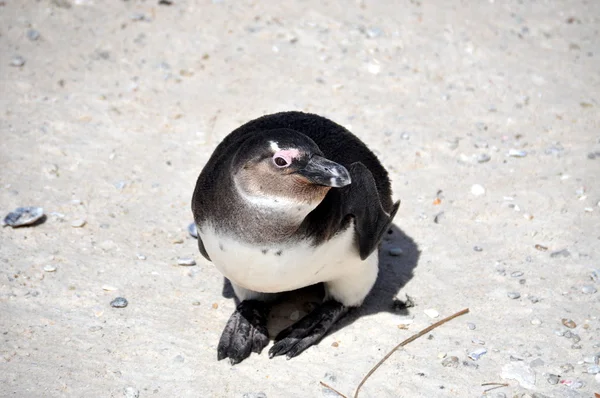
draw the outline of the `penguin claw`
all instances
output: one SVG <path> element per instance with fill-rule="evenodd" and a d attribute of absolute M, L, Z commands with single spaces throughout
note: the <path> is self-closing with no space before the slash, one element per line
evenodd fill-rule
<path fill-rule="evenodd" d="M 269 341 L 268 332 L 266 326 L 269 308 L 265 303 L 255 300 L 248 300 L 240 303 L 228 321 L 222 333 L 217 350 L 217 355 L 218 361 L 228 357 L 232 366 L 246 359 L 253 352 L 260 353 Z"/>
<path fill-rule="evenodd" d="M 288 360 L 295 357 L 311 346 L 319 342 L 327 333 L 333 324 L 347 312 L 348 308 L 341 303 L 334 300 L 331 300 L 326 302 L 309 314 L 294 324 L 280 332 L 276 338 L 275 343 L 269 351 L 269 358 L 285 354 Z"/>

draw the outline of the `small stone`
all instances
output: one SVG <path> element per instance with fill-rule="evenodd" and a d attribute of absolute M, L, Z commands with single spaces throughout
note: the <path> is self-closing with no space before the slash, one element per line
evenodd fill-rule
<path fill-rule="evenodd" d="M 471 322 L 467 323 L 467 326 L 469 330 L 474 330 L 476 329 L 476 325 L 473 323 L 469 323 Z"/>
<path fill-rule="evenodd" d="M 600 282 L 600 269 L 593 269 L 590 274 L 590 279 L 595 282 Z"/>
<path fill-rule="evenodd" d="M 194 301 L 193 300 L 192 305 L 196 306 L 200 306 L 201 304 L 201 302 L 199 301 Z"/>
<path fill-rule="evenodd" d="M 455 356 L 449 356 L 451 357 L 446 357 L 446 358 L 442 360 L 441 364 L 445 367 L 450 367 L 457 368 L 459 364 L 459 358 Z"/>
<path fill-rule="evenodd" d="M 71 226 L 74 228 L 79 228 L 83 227 L 86 223 L 86 220 L 82 219 L 76 219 L 71 222 Z"/>
<path fill-rule="evenodd" d="M 600 372 L 600 366 L 598 365 L 594 365 L 587 368 L 587 373 L 590 374 L 599 374 Z"/>
<path fill-rule="evenodd" d="M 477 184 L 473 184 L 471 188 L 471 193 L 476 196 L 480 196 L 485 194 L 486 190 L 485 189 L 482 185 Z"/>
<path fill-rule="evenodd" d="M 572 329 L 576 327 L 577 326 L 575 322 L 573 320 L 565 318 L 562 319 L 562 324 L 567 327 Z"/>
<path fill-rule="evenodd" d="M 403 251 L 401 248 L 397 247 L 389 249 L 388 253 L 392 256 L 399 256 L 403 255 Z"/>
<path fill-rule="evenodd" d="M 529 300 L 534 304 L 539 302 L 542 300 L 539 297 L 535 296 L 529 296 Z"/>
<path fill-rule="evenodd" d="M 138 390 L 133 387 L 126 387 L 123 391 L 124 396 L 127 398 L 139 398 L 139 390 Z"/>
<path fill-rule="evenodd" d="M 267 396 L 266 394 L 262 392 L 257 392 L 259 393 L 246 393 L 241 397 L 244 398 L 267 398 Z"/>
<path fill-rule="evenodd" d="M 29 29 L 26 34 L 29 40 L 35 41 L 39 39 L 40 35 L 39 31 L 38 31 L 34 29 Z"/>
<path fill-rule="evenodd" d="M 108 285 L 106 284 L 102 286 L 102 289 L 106 291 L 114 291 L 118 290 L 118 288 L 111 285 Z"/>
<path fill-rule="evenodd" d="M 439 224 L 442 220 L 444 218 L 444 214 L 446 214 L 442 211 L 435 215 L 433 221 L 435 222 L 433 223 Z"/>
<path fill-rule="evenodd" d="M 513 157 L 522 158 L 526 156 L 527 156 L 527 152 L 523 150 L 511 149 L 510 149 L 508 153 L 508 156 Z"/>
<path fill-rule="evenodd" d="M 554 385 L 558 384 L 559 380 L 560 382 L 560 378 L 558 375 L 552 374 L 548 374 L 547 376 L 547 380 L 549 384 Z"/>
<path fill-rule="evenodd" d="M 11 212 L 4 218 L 3 223 L 10 226 L 14 228 L 33 224 L 40 220 L 44 217 L 44 212 L 43 208 L 37 207 L 20 207 Z"/>
<path fill-rule="evenodd" d="M 478 360 L 484 355 L 487 353 L 487 349 L 483 348 L 481 348 L 469 353 L 468 357 L 473 360 Z"/>
<path fill-rule="evenodd" d="M 508 292 L 507 295 L 510 299 L 517 299 L 521 297 L 520 293 L 516 292 Z"/>
<path fill-rule="evenodd" d="M 181 355 L 176 355 L 174 358 L 174 362 L 181 363 L 183 363 L 185 360 L 183 356 Z"/>
<path fill-rule="evenodd" d="M 437 310 L 433 309 L 426 309 L 425 308 L 424 313 L 431 318 L 435 318 L 439 317 L 439 313 Z"/>
<path fill-rule="evenodd" d="M 213 303 L 212 306 L 213 309 L 218 309 L 218 303 Z"/>
<path fill-rule="evenodd" d="M 540 245 L 541 244 L 537 244 L 533 247 L 536 247 L 534 248 L 540 251 L 547 251 L 548 249 L 548 247 Z"/>
<path fill-rule="evenodd" d="M 600 352 L 599 354 L 592 356 L 587 356 L 583 358 L 584 363 L 596 364 L 600 364 Z"/>
<path fill-rule="evenodd" d="M 479 163 L 485 163 L 491 160 L 491 156 L 485 153 L 480 153 L 482 154 L 477 155 L 476 161 Z"/>
<path fill-rule="evenodd" d="M 406 132 L 402 132 L 404 133 L 401 133 L 400 138 L 403 140 L 409 140 L 410 138 L 410 134 Z"/>
<path fill-rule="evenodd" d="M 289 319 L 293 321 L 297 321 L 299 319 L 300 315 L 299 311 L 295 310 L 297 311 L 294 311 L 290 314 Z"/>
<path fill-rule="evenodd" d="M 123 308 L 127 307 L 128 303 L 128 301 L 124 298 L 122 297 L 118 297 L 116 298 L 110 302 L 110 305 L 115 308 Z"/>
<path fill-rule="evenodd" d="M 593 294 L 597 292 L 597 290 L 594 286 L 590 285 L 584 285 L 581 289 L 582 293 L 587 294 Z"/>
<path fill-rule="evenodd" d="M 550 255 L 551 258 L 556 258 L 561 257 L 566 258 L 571 256 L 570 252 L 566 249 L 563 249 L 563 250 L 552 252 Z"/>
<path fill-rule="evenodd" d="M 338 342 L 334 342 L 330 345 L 335 348 L 339 347 L 339 343 Z"/>
<path fill-rule="evenodd" d="M 485 341 L 475 338 L 473 338 L 472 341 L 473 344 L 484 345 L 485 345 Z"/>
<path fill-rule="evenodd" d="M 22 56 L 18 55 L 16 55 L 11 58 L 10 65 L 16 67 L 20 67 L 24 65 L 26 61 L 25 60 Z"/>
<path fill-rule="evenodd" d="M 524 274 L 522 271 L 515 271 L 511 273 L 511 277 L 515 278 L 520 277 Z"/>
<path fill-rule="evenodd" d="M 192 258 L 178 258 L 177 263 L 178 265 L 183 266 L 192 266 L 196 265 L 196 263 L 194 259 Z"/>
<path fill-rule="evenodd" d="M 57 269 L 57 267 L 53 265 L 45 265 L 43 268 L 44 271 L 47 272 L 55 272 Z"/>
<path fill-rule="evenodd" d="M 542 321 L 536 318 L 534 319 L 532 319 L 531 322 L 532 325 L 539 325 L 543 322 Z"/>
<path fill-rule="evenodd" d="M 443 359 L 447 357 L 447 354 L 442 352 L 440 354 L 439 352 L 437 356 L 438 358 L 439 359 Z"/>
<path fill-rule="evenodd" d="M 188 232 L 192 237 L 197 239 L 198 237 L 197 227 L 195 223 L 190 223 L 187 228 Z"/>
<path fill-rule="evenodd" d="M 574 367 L 572 364 L 568 363 L 561 365 L 560 368 L 561 369 L 563 373 L 568 373 L 574 371 Z"/>
<path fill-rule="evenodd" d="M 473 249 L 474 251 L 479 252 L 484 251 L 482 250 L 484 249 L 479 246 L 474 246 Z"/>
<path fill-rule="evenodd" d="M 95 332 L 103 329 L 103 327 L 101 326 L 95 325 L 97 326 L 91 326 L 88 330 L 91 332 Z"/>
<path fill-rule="evenodd" d="M 147 257 L 145 255 L 141 254 L 137 253 L 139 254 L 136 254 L 136 256 L 138 259 L 139 260 L 146 260 Z"/>

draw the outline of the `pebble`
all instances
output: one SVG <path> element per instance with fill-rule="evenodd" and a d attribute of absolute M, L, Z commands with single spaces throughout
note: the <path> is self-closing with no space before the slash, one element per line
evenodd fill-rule
<path fill-rule="evenodd" d="M 574 371 L 574 367 L 572 364 L 568 363 L 561 365 L 560 368 L 561 369 L 563 373 L 568 373 Z"/>
<path fill-rule="evenodd" d="M 491 156 L 485 153 L 482 153 L 478 155 L 476 159 L 478 163 L 485 163 L 491 160 Z"/>
<path fill-rule="evenodd" d="M 560 379 L 561 378 L 557 375 L 553 374 L 548 374 L 547 376 L 547 380 L 549 384 L 554 385 L 558 384 L 558 383 Z"/>
<path fill-rule="evenodd" d="M 600 364 L 600 353 L 594 356 L 587 356 L 583 358 L 584 363 L 596 364 Z"/>
<path fill-rule="evenodd" d="M 294 311 L 290 314 L 289 319 L 293 321 L 297 321 L 299 319 L 300 315 L 299 311 L 295 310 L 297 311 Z"/>
<path fill-rule="evenodd" d="M 137 253 L 139 254 L 136 254 L 136 255 L 138 259 L 144 261 L 142 260 L 146 260 L 147 257 L 145 255 L 141 254 Z"/>
<path fill-rule="evenodd" d="M 508 292 L 507 295 L 510 299 L 517 299 L 521 297 L 520 293 L 516 292 Z"/>
<path fill-rule="evenodd" d="M 123 308 L 127 307 L 128 303 L 128 301 L 124 298 L 122 297 L 118 297 L 116 298 L 110 302 L 110 305 L 115 308 Z"/>
<path fill-rule="evenodd" d="M 600 366 L 598 365 L 594 365 L 587 368 L 587 373 L 590 374 L 599 374 L 600 372 Z"/>
<path fill-rule="evenodd" d="M 508 153 L 508 156 L 513 157 L 522 158 L 526 156 L 527 156 L 527 152 L 523 150 L 511 149 L 510 149 Z"/>
<path fill-rule="evenodd" d="M 570 252 L 566 249 L 563 249 L 563 250 L 552 252 L 550 255 L 551 258 L 564 257 L 564 258 L 569 257 L 571 256 Z"/>
<path fill-rule="evenodd" d="M 439 317 L 439 313 L 437 310 L 433 309 L 426 309 L 425 308 L 424 313 L 431 318 L 435 318 Z"/>
<path fill-rule="evenodd" d="M 118 288 L 111 285 L 103 285 L 102 288 L 103 290 L 108 291 L 114 291 L 118 290 Z"/>
<path fill-rule="evenodd" d="M 531 320 L 531 324 L 535 325 L 539 325 L 543 322 L 542 321 L 536 318 Z"/>
<path fill-rule="evenodd" d="M 139 398 L 139 390 L 133 387 L 126 387 L 123 391 L 124 396 L 127 398 Z"/>
<path fill-rule="evenodd" d="M 482 250 L 484 249 L 479 246 L 474 246 L 473 249 L 474 251 L 479 252 L 484 251 Z"/>
<path fill-rule="evenodd" d="M 481 357 L 487 353 L 487 349 L 483 348 L 480 348 L 468 354 L 468 357 L 475 361 L 480 359 Z"/>
<path fill-rule="evenodd" d="M 9 213 L 3 220 L 4 224 L 8 225 L 14 228 L 22 226 L 29 225 L 33 224 L 44 217 L 44 212 L 43 208 L 39 207 L 20 207 Z"/>
<path fill-rule="evenodd" d="M 485 341 L 475 338 L 473 338 L 472 341 L 473 344 L 484 345 L 485 345 Z"/>
<path fill-rule="evenodd" d="M 502 366 L 501 379 L 509 379 L 516 380 L 523 388 L 530 389 L 535 389 L 536 374 L 531 368 L 522 362 L 511 362 Z"/>
<path fill-rule="evenodd" d="M 434 223 L 439 224 L 442 220 L 444 216 L 444 212 L 442 211 L 434 216 Z"/>
<path fill-rule="evenodd" d="M 474 330 L 476 329 L 476 325 L 473 323 L 467 323 L 467 326 L 469 330 Z"/>
<path fill-rule="evenodd" d="M 39 31 L 38 31 L 34 29 L 29 29 L 26 34 L 29 40 L 35 41 L 39 39 L 40 35 Z"/>
<path fill-rule="evenodd" d="M 565 318 L 562 319 L 562 324 L 567 327 L 572 329 L 576 327 L 577 326 L 575 322 L 573 320 Z"/>
<path fill-rule="evenodd" d="M 584 285 L 581 289 L 582 293 L 587 294 L 593 294 L 597 292 L 597 290 L 594 286 L 590 285 Z"/>
<path fill-rule="evenodd" d="M 534 248 L 540 251 L 547 251 L 548 249 L 548 247 L 538 244 L 537 244 L 533 247 L 536 247 Z"/>
<path fill-rule="evenodd" d="M 187 228 L 189 235 L 196 239 L 198 238 L 197 227 L 195 223 L 190 223 Z"/>
<path fill-rule="evenodd" d="M 515 271 L 511 273 L 511 277 L 515 278 L 523 276 L 524 273 L 521 271 Z"/>
<path fill-rule="evenodd" d="M 474 184 L 471 188 L 471 193 L 476 196 L 480 196 L 485 194 L 486 190 L 485 189 L 482 185 L 478 184 Z"/>
<path fill-rule="evenodd" d="M 174 362 L 181 363 L 183 363 L 185 360 L 184 356 L 180 355 L 176 355 L 174 358 Z"/>
<path fill-rule="evenodd" d="M 196 263 L 194 259 L 192 258 L 178 258 L 177 263 L 178 265 L 183 266 L 192 266 L 196 265 Z"/>
<path fill-rule="evenodd" d="M 103 329 L 103 327 L 101 326 L 95 325 L 97 326 L 91 326 L 88 330 L 91 332 L 95 332 Z"/>
<path fill-rule="evenodd" d="M 457 368 L 459 364 L 459 358 L 455 356 L 449 356 L 451 357 L 446 357 L 446 358 L 442 360 L 441 364 L 445 367 L 450 367 Z"/>
<path fill-rule="evenodd" d="M 76 219 L 71 222 L 71 226 L 74 228 L 79 228 L 83 227 L 86 223 L 86 220 L 82 219 Z"/>
<path fill-rule="evenodd" d="M 245 393 L 243 396 L 243 398 L 267 398 L 267 395 L 263 392 L 259 392 L 257 393 Z"/>
<path fill-rule="evenodd" d="M 529 300 L 534 304 L 539 302 L 542 300 L 539 297 L 535 296 L 529 296 Z"/>
<path fill-rule="evenodd" d="M 24 65 L 26 61 L 25 60 L 22 56 L 18 55 L 16 55 L 12 57 L 10 63 L 11 66 L 20 67 Z"/>
<path fill-rule="evenodd" d="M 392 256 L 399 256 L 403 255 L 403 251 L 401 248 L 395 247 L 397 248 L 393 248 L 389 249 L 388 253 Z"/>
<path fill-rule="evenodd" d="M 55 272 L 57 269 L 57 267 L 53 265 L 45 265 L 43 268 L 44 271 L 47 272 Z"/>

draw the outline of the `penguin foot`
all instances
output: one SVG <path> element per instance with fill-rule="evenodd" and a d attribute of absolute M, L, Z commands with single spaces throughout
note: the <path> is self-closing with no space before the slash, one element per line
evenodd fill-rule
<path fill-rule="evenodd" d="M 222 333 L 218 346 L 218 361 L 228 357 L 232 365 L 237 364 L 249 356 L 251 352 L 260 353 L 265 346 L 269 343 L 269 339 L 267 327 L 267 316 L 270 308 L 266 303 L 256 300 L 245 300 L 240 303 L 228 321 Z"/>
<path fill-rule="evenodd" d="M 275 339 L 275 343 L 269 351 L 269 358 L 285 354 L 288 360 L 298 355 L 306 349 L 321 340 L 335 322 L 343 316 L 348 311 L 348 307 L 337 301 L 333 300 L 329 300 L 324 303 L 302 319 L 280 332 Z"/>

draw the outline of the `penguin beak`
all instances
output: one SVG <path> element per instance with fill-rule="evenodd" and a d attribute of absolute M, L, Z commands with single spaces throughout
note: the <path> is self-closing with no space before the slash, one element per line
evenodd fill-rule
<path fill-rule="evenodd" d="M 312 183 L 324 186 L 335 187 L 343 187 L 351 183 L 351 178 L 346 168 L 339 164 L 317 155 L 314 155 L 303 169 L 299 170 L 298 173 L 306 178 Z"/>

